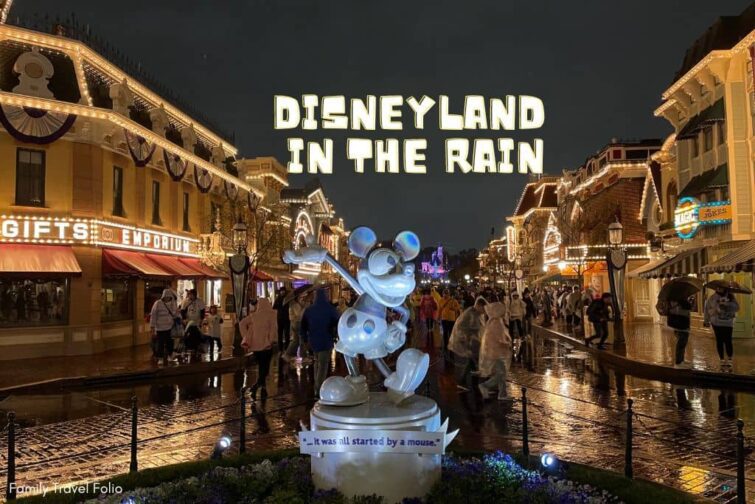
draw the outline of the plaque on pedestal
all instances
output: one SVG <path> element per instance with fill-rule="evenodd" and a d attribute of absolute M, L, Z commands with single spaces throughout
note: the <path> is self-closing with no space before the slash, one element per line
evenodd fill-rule
<path fill-rule="evenodd" d="M 317 403 L 310 414 L 311 430 L 300 433 L 301 452 L 312 455 L 311 466 L 313 481 L 317 489 L 336 488 L 348 497 L 374 494 L 382 496 L 389 502 L 397 502 L 407 497 L 424 497 L 441 477 L 441 455 L 456 433 L 446 434 L 447 423 L 441 425 L 440 410 L 433 399 L 415 395 L 397 405 L 392 402 L 385 392 L 371 393 L 367 402 L 357 406 L 347 407 L 324 406 Z"/>

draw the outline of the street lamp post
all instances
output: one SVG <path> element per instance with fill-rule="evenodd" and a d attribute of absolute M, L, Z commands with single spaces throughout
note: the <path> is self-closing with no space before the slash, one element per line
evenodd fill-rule
<path fill-rule="evenodd" d="M 614 343 L 624 343 L 625 339 L 624 334 L 623 320 L 624 296 L 624 284 L 625 270 L 627 259 L 627 255 L 625 250 L 621 245 L 623 241 L 623 227 L 617 218 L 616 222 L 611 223 L 608 227 L 608 235 L 609 245 L 607 255 L 607 262 L 610 287 L 613 300 L 614 318 Z"/>
<path fill-rule="evenodd" d="M 235 252 L 229 259 L 229 266 L 231 283 L 234 297 L 235 318 L 233 346 L 233 354 L 238 355 L 243 354 L 243 350 L 241 346 L 242 339 L 240 331 L 239 324 L 242 314 L 242 310 L 246 303 L 250 262 L 246 249 L 247 247 L 247 226 L 240 218 L 233 227 L 232 239 Z"/>

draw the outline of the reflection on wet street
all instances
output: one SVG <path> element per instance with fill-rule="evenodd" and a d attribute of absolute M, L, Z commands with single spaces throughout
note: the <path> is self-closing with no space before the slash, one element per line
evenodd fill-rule
<path fill-rule="evenodd" d="M 734 497 L 736 418 L 745 420 L 745 433 L 755 432 L 755 398 L 752 394 L 711 389 L 687 389 L 625 375 L 606 368 L 586 354 L 549 339 L 536 339 L 523 344 L 521 361 L 511 365 L 509 393 L 520 399 L 522 386 L 528 387 L 530 452 L 535 453 L 546 450 L 562 458 L 623 472 L 626 398 L 634 399 L 634 440 L 635 476 L 665 483 L 725 503 Z M 15 411 L 21 428 L 17 434 L 18 483 L 27 484 L 85 481 L 128 471 L 130 404 L 132 395 L 139 400 L 139 469 L 208 457 L 217 438 L 225 433 L 238 435 L 239 389 L 256 379 L 256 365 L 244 371 L 214 376 L 191 377 L 133 387 L 68 392 L 52 395 L 11 396 L 0 402 L 0 411 Z M 521 450 L 522 405 L 482 399 L 477 391 L 461 392 L 456 388 L 455 369 L 433 351 L 429 381 L 418 390 L 437 399 L 452 428 L 461 428 L 454 450 Z M 307 423 L 312 401 L 312 370 L 309 364 L 290 365 L 274 361 L 268 399 L 251 403 L 247 409 L 247 450 L 263 450 L 296 446 L 300 420 Z M 748 443 L 748 487 L 755 479 L 755 464 Z M 341 359 L 334 359 L 334 371 L 343 373 Z M 374 370 L 369 373 L 375 389 L 380 381 Z M 4 458 L 6 438 L 2 435 L 0 452 Z M 7 461 L 2 457 L 0 467 L 3 479 Z M 0 431 L 5 427 L 3 415 Z"/>

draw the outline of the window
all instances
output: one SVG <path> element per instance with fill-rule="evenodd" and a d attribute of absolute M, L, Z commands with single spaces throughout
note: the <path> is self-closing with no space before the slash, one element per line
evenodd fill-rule
<path fill-rule="evenodd" d="M 183 192 L 183 225 L 182 227 L 183 231 L 190 231 L 189 214 L 189 210 L 190 196 L 188 192 Z"/>
<path fill-rule="evenodd" d="M 157 181 L 152 181 L 152 225 L 162 225 L 160 217 L 160 183 Z"/>
<path fill-rule="evenodd" d="M 715 124 L 717 124 L 717 128 L 718 144 L 720 145 L 725 143 L 726 141 L 726 125 L 724 121 L 719 121 Z"/>
<path fill-rule="evenodd" d="M 703 130 L 704 148 L 706 152 L 712 149 L 713 143 L 713 132 L 712 127 L 707 127 Z"/>
<path fill-rule="evenodd" d="M 125 217 L 125 212 L 123 206 L 123 168 L 114 165 L 113 170 L 113 208 L 112 215 L 116 216 Z"/>
<path fill-rule="evenodd" d="M 695 158 L 699 156 L 699 135 L 700 134 L 696 135 L 692 138 L 692 143 L 691 147 L 692 151 L 692 157 Z"/>
<path fill-rule="evenodd" d="M 108 322 L 130 320 L 133 318 L 133 281 L 129 279 L 107 278 L 103 278 L 101 288 L 101 322 Z"/>
<path fill-rule="evenodd" d="M 67 279 L 34 278 L 6 279 L 0 285 L 0 327 L 44 326 L 49 325 L 68 325 L 68 301 L 69 283 Z"/>
<path fill-rule="evenodd" d="M 24 149 L 17 149 L 17 156 L 16 179 L 16 205 L 43 207 L 45 202 L 45 152 L 41 151 Z"/>

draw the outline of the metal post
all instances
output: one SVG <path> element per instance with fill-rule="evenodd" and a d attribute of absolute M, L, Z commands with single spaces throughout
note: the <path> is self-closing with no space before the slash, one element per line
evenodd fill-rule
<path fill-rule="evenodd" d="M 737 421 L 737 504 L 745 504 L 746 500 L 745 460 L 744 439 L 744 435 L 743 431 L 744 423 L 740 418 Z"/>
<path fill-rule="evenodd" d="M 633 477 L 633 467 L 632 463 L 633 451 L 633 412 L 632 407 L 633 403 L 633 399 L 627 399 L 626 426 L 625 460 L 625 477 L 632 479 Z"/>
<path fill-rule="evenodd" d="M 522 393 L 522 444 L 523 442 L 522 452 L 524 457 L 527 458 L 529 457 L 528 424 L 527 399 L 526 395 L 527 391 L 526 387 L 522 387 L 521 391 Z"/>
<path fill-rule="evenodd" d="M 246 388 L 242 387 L 240 391 L 240 409 L 241 413 L 240 417 L 239 438 L 239 453 L 241 454 L 245 453 L 246 447 L 246 396 L 245 398 Z"/>
<path fill-rule="evenodd" d="M 137 434 L 138 416 L 138 406 L 137 397 L 133 395 L 131 402 L 131 436 L 130 449 L 131 453 L 130 466 L 129 472 L 138 472 L 137 451 L 137 444 L 138 438 Z"/>
<path fill-rule="evenodd" d="M 7 415 L 8 425 L 8 447 L 7 458 L 8 462 L 7 475 L 6 498 L 8 500 L 16 500 L 16 484 L 15 471 L 16 467 L 15 458 L 15 413 L 10 411 Z"/>

